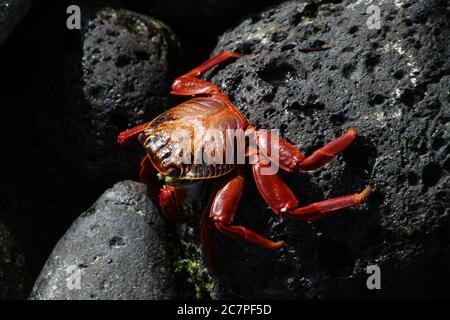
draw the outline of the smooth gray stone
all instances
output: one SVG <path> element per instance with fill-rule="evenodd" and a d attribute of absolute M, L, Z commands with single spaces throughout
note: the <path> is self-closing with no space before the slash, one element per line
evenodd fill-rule
<path fill-rule="evenodd" d="M 40 300 L 55 299 L 171 299 L 176 298 L 173 269 L 174 251 L 166 225 L 157 208 L 147 196 L 145 185 L 131 181 L 124 181 L 116 184 L 99 198 L 95 205 L 80 216 L 60 240 L 54 249 L 35 284 L 30 299 Z M 81 281 L 78 289 L 76 278 L 79 273 Z"/>

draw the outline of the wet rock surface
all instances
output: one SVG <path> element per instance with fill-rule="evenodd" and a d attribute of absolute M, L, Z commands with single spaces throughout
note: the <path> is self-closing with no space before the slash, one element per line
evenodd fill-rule
<path fill-rule="evenodd" d="M 29 284 L 31 280 L 25 261 L 25 256 L 22 250 L 7 227 L 0 222 L 0 300 L 9 299 L 19 299 L 26 296 Z"/>
<path fill-rule="evenodd" d="M 32 0 L 16 0 L 12 1 L 8 0 L 1 0 L 0 3 L 0 45 L 2 45 L 8 38 L 17 26 L 21 21 L 31 6 L 33 2 Z"/>
<path fill-rule="evenodd" d="M 80 216 L 61 239 L 56 246 L 37 280 L 30 298 L 39 300 L 56 299 L 173 299 L 177 297 L 175 290 L 173 267 L 175 250 L 166 225 L 157 208 L 147 196 L 147 187 L 139 182 L 124 181 L 116 184 L 99 198 L 95 205 Z M 80 275 L 80 283 L 75 279 Z"/>
<path fill-rule="evenodd" d="M 285 239 L 288 245 L 277 251 L 270 251 L 217 236 L 220 268 L 214 293 L 215 297 L 293 299 L 300 298 L 419 297 L 443 294 L 449 275 L 449 173 L 449 76 L 450 72 L 448 28 L 448 6 L 443 1 L 389 2 L 380 6 L 382 16 L 381 29 L 368 29 L 367 24 L 366 3 L 346 1 L 316 5 L 292 1 L 250 17 L 232 31 L 221 37 L 213 55 L 224 50 L 234 50 L 244 55 L 241 59 L 211 72 L 207 78 L 221 87 L 258 128 L 279 128 L 283 136 L 307 154 L 340 135 L 351 125 L 357 128 L 360 135 L 351 147 L 318 173 L 282 174 L 303 205 L 329 198 L 357 192 L 369 183 L 375 190 L 364 205 L 310 223 L 289 221 L 275 217 L 258 196 L 253 182 L 249 183 L 235 221 L 273 239 Z M 380 265 L 382 276 L 382 291 L 369 291 L 366 286 L 366 267 L 375 264 Z M 330 50 L 308 52 L 302 49 L 329 46 Z"/>

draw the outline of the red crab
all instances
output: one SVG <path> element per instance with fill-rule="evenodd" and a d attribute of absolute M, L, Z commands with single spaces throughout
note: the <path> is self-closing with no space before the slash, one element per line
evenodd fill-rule
<path fill-rule="evenodd" d="M 228 163 L 185 163 L 180 157 L 180 140 L 173 138 L 173 133 L 182 128 L 194 140 L 199 137 L 205 138 L 206 132 L 212 128 L 216 128 L 226 144 L 225 133 L 227 129 L 235 130 L 240 129 L 245 130 L 249 142 L 245 143 L 245 156 L 253 156 L 252 169 L 257 188 L 267 204 L 276 215 L 283 215 L 293 220 L 313 220 L 345 208 L 358 205 L 369 195 L 370 187 L 366 187 L 358 194 L 347 195 L 315 203 L 302 207 L 298 207 L 298 201 L 291 190 L 276 173 L 273 166 L 289 172 L 294 172 L 314 170 L 323 166 L 352 143 L 356 136 L 356 130 L 352 127 L 341 136 L 322 147 L 307 157 L 293 145 L 269 132 L 263 134 L 251 125 L 247 119 L 215 84 L 199 79 L 207 70 L 230 58 L 239 58 L 239 54 L 232 52 L 222 52 L 189 72 L 179 77 L 173 82 L 171 94 L 186 96 L 203 95 L 182 103 L 163 113 L 151 121 L 123 132 L 118 137 L 118 144 L 125 145 L 138 140 L 145 146 L 147 154 L 141 163 L 140 172 L 140 180 L 151 186 L 155 176 L 154 167 L 163 177 L 169 177 L 176 182 L 162 187 L 159 199 L 160 205 L 166 217 L 175 222 L 186 222 L 192 215 L 183 213 L 184 203 L 195 195 L 191 184 L 184 184 L 179 182 L 216 178 L 221 182 L 214 188 L 201 219 L 201 240 L 209 262 L 213 263 L 212 231 L 214 227 L 223 234 L 235 239 L 247 241 L 269 249 L 276 249 L 284 246 L 284 241 L 272 241 L 244 227 L 232 225 L 245 184 L 245 177 L 242 164 Z M 207 143 L 215 138 L 207 137 Z M 255 148 L 259 148 L 260 152 L 256 153 Z M 178 153 L 178 157 L 173 156 Z"/>

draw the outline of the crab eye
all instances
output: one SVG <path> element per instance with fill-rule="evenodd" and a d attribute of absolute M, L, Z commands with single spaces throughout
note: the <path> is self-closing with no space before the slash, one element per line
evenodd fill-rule
<path fill-rule="evenodd" d="M 144 133 L 140 133 L 138 137 L 139 144 L 140 142 L 143 146 L 145 142 L 145 137 Z"/>
<path fill-rule="evenodd" d="M 167 170 L 167 176 L 172 177 L 182 176 L 181 175 L 181 168 L 177 166 L 170 166 Z"/>

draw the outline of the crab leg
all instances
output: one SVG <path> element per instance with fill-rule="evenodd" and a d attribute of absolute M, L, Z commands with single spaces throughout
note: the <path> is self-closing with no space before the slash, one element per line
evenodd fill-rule
<path fill-rule="evenodd" d="M 283 139 L 274 135 L 269 132 L 265 133 L 256 132 L 256 142 L 261 149 L 264 155 L 271 160 L 282 169 L 286 171 L 314 170 L 322 167 L 330 161 L 335 156 L 343 151 L 353 142 L 356 137 L 356 128 L 349 128 L 343 135 L 325 145 L 317 150 L 311 155 L 306 158 L 297 148 Z"/>
<path fill-rule="evenodd" d="M 287 211 L 285 214 L 287 217 L 295 221 L 302 220 L 313 220 L 334 212 L 340 210 L 350 207 L 359 205 L 367 198 L 371 191 L 371 186 L 367 186 L 359 193 L 338 197 L 315 203 L 302 207 L 292 210 Z"/>
<path fill-rule="evenodd" d="M 155 174 L 153 169 L 152 164 L 148 156 L 146 155 L 142 160 L 140 164 L 139 176 L 139 180 L 143 183 L 147 185 L 151 184 L 152 183 L 154 174 Z"/>
<path fill-rule="evenodd" d="M 219 53 L 219 54 L 203 63 L 199 66 L 193 69 L 187 73 L 175 79 L 172 85 L 172 89 L 171 94 L 178 95 L 187 95 L 206 94 L 211 95 L 215 93 L 219 93 L 220 91 L 219 87 L 209 82 L 204 80 L 198 79 L 198 77 L 202 76 L 206 71 L 223 62 L 230 58 L 237 58 L 241 57 L 237 53 L 227 51 Z"/>
<path fill-rule="evenodd" d="M 142 124 L 122 132 L 118 135 L 117 142 L 122 146 L 127 146 L 133 143 L 138 141 L 138 136 L 148 127 L 149 123 L 146 123 Z"/>
<path fill-rule="evenodd" d="M 221 52 L 215 56 L 209 59 L 187 73 L 182 76 L 188 76 L 197 78 L 203 75 L 205 72 L 219 64 L 231 58 L 240 58 L 240 55 L 234 52 L 228 51 L 225 51 Z"/>
<path fill-rule="evenodd" d="M 220 187 L 211 205 L 210 213 L 210 217 L 213 221 L 215 226 L 222 234 L 238 240 L 242 240 L 256 244 L 268 249 L 277 249 L 284 245 L 284 241 L 280 241 L 274 242 L 248 229 L 241 226 L 235 226 L 231 225 L 239 203 L 242 194 L 245 181 L 243 172 L 239 172 Z"/>
<path fill-rule="evenodd" d="M 264 132 L 260 131 L 255 131 L 255 139 L 258 146 L 261 150 L 264 155 L 269 159 L 274 162 L 275 165 L 286 171 L 291 172 L 295 170 L 299 163 L 301 163 L 305 157 L 303 153 L 298 150 L 295 146 L 289 143 L 285 140 L 268 131 Z"/>
<path fill-rule="evenodd" d="M 323 166 L 330 161 L 336 155 L 344 150 L 355 140 L 357 133 L 355 128 L 349 128 L 345 133 L 338 138 L 330 142 L 316 151 L 305 159 L 299 164 L 298 168 L 302 170 L 314 170 L 319 168 Z"/>
<path fill-rule="evenodd" d="M 255 244 L 259 245 L 267 249 L 277 249 L 282 247 L 285 243 L 284 241 L 280 241 L 274 242 L 258 234 L 251 230 L 245 228 L 241 226 L 234 226 L 216 222 L 215 225 L 218 230 L 223 234 L 234 239 L 239 240 L 246 241 Z"/>
<path fill-rule="evenodd" d="M 148 192 L 150 196 L 155 202 L 159 200 L 160 207 L 165 217 L 169 220 L 175 223 L 183 223 L 189 221 L 193 215 L 181 213 L 182 207 L 187 195 L 187 190 L 182 186 L 165 186 L 161 189 L 159 194 L 156 192 L 161 188 L 161 183 L 156 178 L 156 172 L 148 156 L 145 156 L 140 164 L 139 179 L 142 183 L 146 184 L 148 188 Z"/>
<path fill-rule="evenodd" d="M 202 246 L 203 251 L 207 258 L 209 265 L 216 270 L 217 266 L 214 251 L 214 244 L 213 231 L 214 225 L 211 220 L 209 216 L 211 206 L 218 190 L 217 186 L 210 195 L 208 202 L 203 211 L 201 216 L 200 225 L 200 235 Z"/>
<path fill-rule="evenodd" d="M 271 170 L 268 164 L 256 163 L 253 167 L 254 178 L 259 191 L 270 208 L 278 215 L 282 214 L 294 220 L 313 220 L 325 216 L 338 210 L 358 205 L 369 195 L 371 189 L 368 185 L 362 192 L 355 194 L 342 196 L 311 204 L 304 207 L 298 208 L 298 201 L 291 190 L 277 174 L 267 174 L 267 170 Z M 266 175 L 261 173 L 264 167 Z"/>
<path fill-rule="evenodd" d="M 153 166 L 148 156 L 145 156 L 142 160 L 140 164 L 139 175 L 139 180 L 143 183 L 148 187 L 148 193 L 153 201 L 157 202 L 159 195 L 159 190 L 161 186 L 160 182 L 156 179 L 156 171 Z"/>

